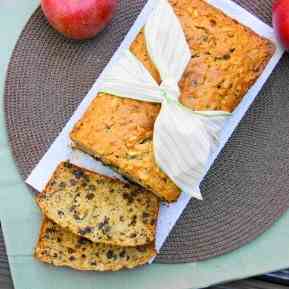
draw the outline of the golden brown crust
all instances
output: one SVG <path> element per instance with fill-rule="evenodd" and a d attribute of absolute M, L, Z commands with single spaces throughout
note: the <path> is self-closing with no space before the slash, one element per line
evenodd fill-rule
<path fill-rule="evenodd" d="M 152 139 L 154 122 L 159 110 L 159 105 L 128 99 L 120 98 L 103 94 L 99 94 L 93 101 L 89 108 L 81 120 L 74 128 L 70 136 L 76 147 L 81 150 L 100 159 L 106 164 L 114 167 L 123 174 L 135 182 L 150 190 L 163 199 L 170 201 L 176 200 L 180 192 L 174 183 L 169 179 L 165 175 L 156 165 L 154 160 Z"/>
<path fill-rule="evenodd" d="M 193 56 L 181 81 L 180 86 L 182 93 L 180 99 L 183 104 L 195 110 L 220 110 L 232 112 L 240 102 L 251 86 L 256 80 L 262 72 L 275 50 L 274 44 L 270 41 L 258 35 L 250 29 L 240 24 L 203 0 L 170 0 L 180 21 Z M 187 6 L 187 10 L 182 8 Z"/>
<path fill-rule="evenodd" d="M 46 218 L 44 218 L 41 228 L 38 242 L 37 243 L 34 254 L 36 258 L 43 262 L 51 264 L 55 266 L 64 266 L 79 270 L 102 271 L 115 271 L 126 268 L 132 268 L 146 264 L 150 259 L 156 255 L 156 252 L 153 244 L 150 244 L 138 247 L 119 247 L 110 245 L 93 243 L 88 240 L 78 236 L 62 228 L 58 225 Z"/>
<path fill-rule="evenodd" d="M 142 29 L 138 34 L 134 41 L 133 42 L 130 48 L 130 50 L 134 55 L 138 57 L 138 58 L 156 81 L 159 85 L 161 81 L 159 73 L 152 61 L 148 53 L 146 44 L 145 40 L 144 29 Z"/>
<path fill-rule="evenodd" d="M 76 234 L 96 242 L 120 246 L 136 246 L 148 243 L 153 242 L 155 238 L 156 226 L 159 208 L 159 200 L 150 192 L 136 185 L 126 184 L 118 180 L 96 174 L 96 173 L 83 169 L 66 162 L 58 166 L 51 179 L 43 192 L 39 193 L 36 199 L 39 206 L 45 215 L 62 227 L 67 229 Z"/>
<path fill-rule="evenodd" d="M 256 80 L 274 52 L 274 46 L 270 41 L 259 36 L 255 33 L 224 14 L 220 11 L 201 0 L 169 0 L 179 18 L 192 53 L 192 58 L 179 84 L 181 89 L 180 101 L 188 107 L 194 110 L 222 110 L 231 112 L 239 103 L 250 87 Z M 178 198 L 180 191 L 173 183 L 158 167 L 154 160 L 152 139 L 154 122 L 159 112 L 160 106 L 156 104 L 147 103 L 129 99 L 123 99 L 107 94 L 99 94 L 92 103 L 86 113 L 73 129 L 70 136 L 78 148 L 114 167 L 124 175 L 150 190 L 162 199 L 171 202 Z M 141 61 L 159 84 L 160 81 L 159 75 L 147 52 L 143 31 L 142 30 L 132 44 L 130 49 Z"/>

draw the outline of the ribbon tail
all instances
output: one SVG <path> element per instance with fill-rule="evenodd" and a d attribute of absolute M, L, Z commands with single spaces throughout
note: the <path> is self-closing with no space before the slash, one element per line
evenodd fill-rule
<path fill-rule="evenodd" d="M 101 79 L 101 83 L 100 92 L 106 93 L 126 98 L 130 98 L 143 101 L 154 102 L 162 103 L 163 97 L 162 92 L 159 86 L 144 66 L 129 50 L 126 50 L 121 53 L 119 57 L 114 64 L 110 69 L 105 71 Z"/>
<path fill-rule="evenodd" d="M 199 200 L 203 200 L 203 197 L 201 191 L 199 187 L 197 187 L 197 188 L 190 192 L 186 192 L 186 193 L 194 198 L 198 199 Z"/>
<path fill-rule="evenodd" d="M 199 186 L 206 174 L 210 158 L 212 154 L 219 144 L 220 133 L 228 116 L 213 115 L 210 117 L 185 109 L 177 102 L 165 99 L 162 105 L 161 111 L 155 123 L 154 132 L 154 144 L 155 160 L 159 166 L 168 176 L 182 191 L 195 198 L 202 200 L 202 195 Z"/>

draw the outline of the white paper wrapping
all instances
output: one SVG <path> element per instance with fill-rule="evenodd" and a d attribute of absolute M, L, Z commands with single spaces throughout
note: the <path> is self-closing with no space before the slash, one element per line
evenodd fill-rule
<path fill-rule="evenodd" d="M 60 162 L 68 159 L 75 164 L 92 170 L 105 175 L 121 177 L 108 168 L 104 166 L 87 155 L 80 152 L 76 152 L 72 150 L 70 144 L 69 133 L 75 124 L 82 116 L 99 91 L 102 84 L 102 78 L 114 65 L 118 60 L 123 52 L 128 48 L 146 22 L 154 9 L 157 2 L 156 0 L 149 0 L 145 7 L 130 30 L 119 48 L 114 55 L 102 74 L 96 81 L 75 112 L 62 131 L 27 179 L 26 182 L 38 191 L 42 191 L 57 166 Z M 228 15 L 234 18 L 244 25 L 249 26 L 259 34 L 272 40 L 277 47 L 276 51 L 272 58 L 259 78 L 244 97 L 242 101 L 225 124 L 224 128 L 221 134 L 219 146 L 209 159 L 206 171 L 208 171 L 218 154 L 222 149 L 254 100 L 276 66 L 284 52 L 274 35 L 273 29 L 230 0 L 208 0 L 209 3 L 220 9 Z M 158 251 L 163 244 L 176 222 L 191 199 L 189 195 L 182 193 L 177 202 L 169 205 L 165 204 L 161 205 L 158 222 L 156 238 L 156 247 Z"/>

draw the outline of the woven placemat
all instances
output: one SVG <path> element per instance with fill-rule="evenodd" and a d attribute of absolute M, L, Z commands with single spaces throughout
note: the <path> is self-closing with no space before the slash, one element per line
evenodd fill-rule
<path fill-rule="evenodd" d="M 193 200 L 184 212 L 157 258 L 157 262 L 173 263 L 198 261 L 232 251 L 253 240 L 272 225 L 283 212 L 289 208 L 289 123 L 288 118 L 289 104 L 288 91 L 289 59 L 285 56 L 259 96 L 210 171 L 202 186 L 205 201 Z M 145 0 L 122 0 L 112 23 L 94 40 L 82 43 L 66 40 L 50 28 L 39 9 L 34 13 L 17 42 L 8 70 L 5 94 L 6 124 L 13 154 L 20 172 L 25 179 L 59 133 L 81 100 L 111 57 L 144 5 Z M 237 0 L 238 3 L 268 23 L 271 21 L 271 0 Z"/>

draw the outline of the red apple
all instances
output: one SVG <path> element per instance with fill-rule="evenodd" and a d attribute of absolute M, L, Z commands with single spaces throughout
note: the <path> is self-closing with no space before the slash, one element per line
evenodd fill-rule
<path fill-rule="evenodd" d="M 274 2 L 273 7 L 273 25 L 279 39 L 283 45 L 286 50 L 289 50 L 289 0 L 278 0 Z"/>
<path fill-rule="evenodd" d="M 117 5 L 117 0 L 41 0 L 41 7 L 50 24 L 59 32 L 72 39 L 80 40 L 92 38 L 108 24 L 112 17 Z"/>

